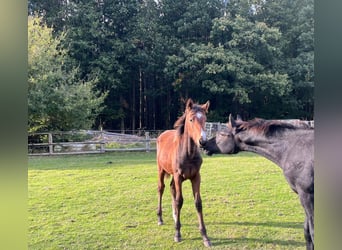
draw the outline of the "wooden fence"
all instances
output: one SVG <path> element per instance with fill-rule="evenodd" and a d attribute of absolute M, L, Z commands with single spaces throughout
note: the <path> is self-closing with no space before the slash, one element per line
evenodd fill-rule
<path fill-rule="evenodd" d="M 163 131 L 139 131 L 134 134 L 116 132 L 104 131 L 85 130 L 83 131 L 55 132 L 37 133 L 31 133 L 28 137 L 28 153 L 30 156 L 39 155 L 52 155 L 75 154 L 84 154 L 101 153 L 117 151 L 143 151 L 147 152 L 156 150 L 156 137 Z M 206 125 L 207 137 L 210 138 L 214 136 L 225 124 L 216 122 L 207 122 Z M 299 127 L 314 127 L 314 121 L 305 121 L 294 119 L 290 120 L 282 120 Z"/>
<path fill-rule="evenodd" d="M 77 154 L 83 154 L 102 153 L 116 151 L 145 151 L 147 152 L 156 150 L 155 144 L 156 138 L 151 137 L 151 131 L 141 132 L 142 135 L 136 135 L 116 133 L 105 131 L 98 131 L 89 130 L 85 131 L 57 132 L 35 133 L 29 134 L 28 143 L 28 155 L 32 156 L 37 155 L 54 155 Z"/>

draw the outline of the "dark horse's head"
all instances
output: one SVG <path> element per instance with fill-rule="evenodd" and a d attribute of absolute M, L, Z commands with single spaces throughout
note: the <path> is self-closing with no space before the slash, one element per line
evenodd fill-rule
<path fill-rule="evenodd" d="M 199 105 L 201 104 L 195 104 L 191 99 L 187 99 L 185 111 L 181 117 L 176 121 L 174 126 L 177 130 L 179 135 L 185 135 L 193 140 L 197 146 L 206 143 L 207 139 L 205 130 L 206 116 L 207 111 L 208 113 L 209 104 L 210 104 L 208 100 L 205 104 Z"/>
<path fill-rule="evenodd" d="M 208 155 L 211 155 L 215 153 L 220 154 L 232 154 L 237 153 L 242 150 L 241 148 L 242 144 L 247 144 L 251 146 L 255 144 L 261 138 L 265 138 L 276 135 L 276 134 L 281 135 L 282 132 L 287 129 L 294 129 L 298 128 L 305 129 L 311 129 L 305 124 L 300 123 L 296 125 L 287 122 L 283 122 L 276 120 L 267 120 L 256 118 L 247 122 L 242 120 L 238 115 L 236 121 L 230 114 L 228 123 L 226 125 L 221 131 L 217 132 L 216 136 L 212 138 L 205 144 L 201 145 Z"/>
<path fill-rule="evenodd" d="M 242 120 L 238 117 L 237 121 L 236 119 L 235 121 L 230 114 L 229 119 L 229 120 L 225 127 L 221 130 L 217 132 L 216 136 L 212 138 L 205 143 L 201 144 L 201 146 L 209 156 L 210 155 L 217 153 L 218 154 L 233 154 L 238 152 L 238 150 L 236 146 L 235 137 L 237 124 Z"/>

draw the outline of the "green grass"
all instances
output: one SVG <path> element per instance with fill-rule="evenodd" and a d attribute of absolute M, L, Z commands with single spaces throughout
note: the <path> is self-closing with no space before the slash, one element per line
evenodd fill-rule
<path fill-rule="evenodd" d="M 28 201 L 29 213 L 28 248 L 36 250 L 43 249 L 204 249 L 198 226 L 196 212 L 192 197 L 191 184 L 188 180 L 183 185 L 184 204 L 181 211 L 182 235 L 183 241 L 179 243 L 173 242 L 174 228 L 171 210 L 171 199 L 167 180 L 167 186 L 163 198 L 164 226 L 158 226 L 156 213 L 157 203 L 157 172 L 155 153 L 138 153 L 112 153 L 97 155 L 38 157 L 29 157 L 28 184 L 29 197 Z M 303 230 L 304 213 L 297 197 L 290 189 L 279 167 L 263 158 L 247 152 L 232 156 L 216 155 L 212 157 L 204 156 L 201 172 L 202 177 L 201 190 L 205 224 L 214 249 L 305 249 Z"/>

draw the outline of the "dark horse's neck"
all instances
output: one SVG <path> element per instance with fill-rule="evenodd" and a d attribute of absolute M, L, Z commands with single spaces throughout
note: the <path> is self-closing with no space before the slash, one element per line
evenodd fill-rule
<path fill-rule="evenodd" d="M 284 157 L 286 157 L 283 152 L 286 152 L 288 148 L 292 147 L 299 138 L 313 132 L 309 130 L 304 130 L 298 129 L 300 130 L 289 130 L 285 132 L 280 136 L 274 135 L 276 136 L 258 136 L 257 139 L 244 139 L 244 135 L 240 136 L 240 140 L 237 144 L 241 151 L 246 151 L 255 153 L 264 157 L 270 160 L 282 168 L 284 163 Z M 248 138 L 248 136 L 245 137 Z"/>
<path fill-rule="evenodd" d="M 275 146 L 277 145 L 272 145 L 272 143 L 269 144 L 269 146 L 266 146 L 266 143 L 262 145 L 250 145 L 247 143 L 240 143 L 239 148 L 241 149 L 239 150 L 245 151 L 252 152 L 262 156 L 270 160 L 275 163 L 275 164 L 280 165 L 280 159 L 279 152 L 278 152 L 271 147 Z"/>

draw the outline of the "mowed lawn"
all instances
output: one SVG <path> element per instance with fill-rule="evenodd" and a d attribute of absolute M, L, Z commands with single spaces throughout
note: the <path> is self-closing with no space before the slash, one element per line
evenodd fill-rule
<path fill-rule="evenodd" d="M 95 155 L 41 157 L 30 157 L 28 161 L 28 212 L 29 216 L 28 249 L 156 249 L 205 249 L 198 228 L 198 223 L 189 180 L 183 183 L 184 204 L 181 211 L 182 235 L 183 242 L 177 243 L 173 242 L 174 228 L 171 209 L 171 200 L 168 179 L 163 199 L 164 226 L 158 226 L 156 213 L 157 205 L 157 171 L 155 153 L 110 153 Z M 242 153 L 232 156 L 223 155 L 203 156 L 201 192 L 203 203 L 204 218 L 209 236 L 215 249 L 305 249 L 303 230 L 304 213 L 297 196 L 289 187 L 279 167 L 262 157 L 249 153 Z"/>

